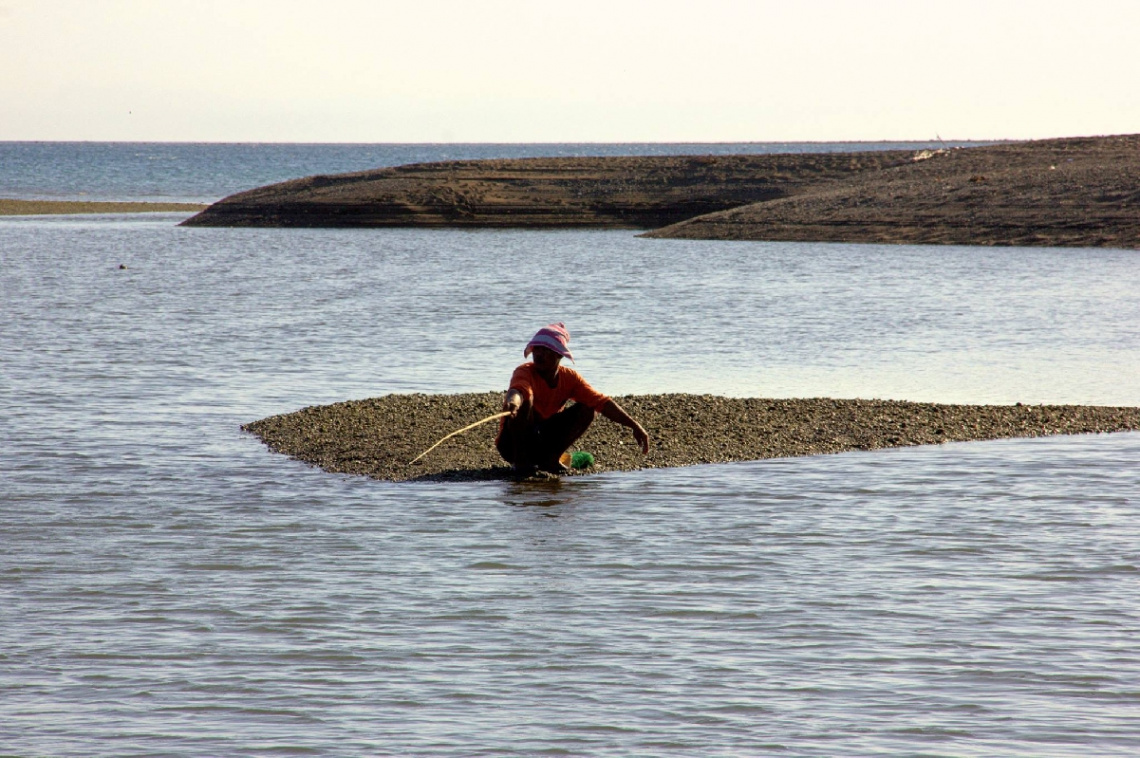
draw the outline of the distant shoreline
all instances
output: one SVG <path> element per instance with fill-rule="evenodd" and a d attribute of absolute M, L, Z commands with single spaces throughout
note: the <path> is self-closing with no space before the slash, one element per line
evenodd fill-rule
<path fill-rule="evenodd" d="M 274 227 L 567 228 L 618 228 L 648 230 L 647 238 L 868 243 L 1140 248 L 1140 134 L 995 144 L 981 147 L 790 154 L 597 157 L 448 161 L 415 164 L 344 174 L 310 176 L 230 195 L 182 223 L 187 226 Z"/>
<path fill-rule="evenodd" d="M 199 212 L 208 206 L 206 204 L 192 203 L 80 201 L 0 199 L 0 216 L 69 215 L 116 213 Z"/>

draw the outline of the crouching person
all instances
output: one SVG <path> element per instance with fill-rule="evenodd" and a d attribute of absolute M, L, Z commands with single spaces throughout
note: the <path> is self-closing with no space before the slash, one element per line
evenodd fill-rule
<path fill-rule="evenodd" d="M 597 413 L 630 429 L 645 455 L 649 450 L 649 438 L 644 428 L 610 398 L 594 389 L 575 370 L 560 365 L 562 358 L 574 359 L 568 348 L 570 336 L 562 322 L 541 328 L 524 348 L 524 357 L 533 356 L 531 361 L 518 366 L 513 373 L 501 409 L 511 414 L 501 422 L 496 448 L 518 473 L 525 475 L 540 470 L 556 474 L 566 473 L 567 468 L 558 460 L 588 429 Z"/>

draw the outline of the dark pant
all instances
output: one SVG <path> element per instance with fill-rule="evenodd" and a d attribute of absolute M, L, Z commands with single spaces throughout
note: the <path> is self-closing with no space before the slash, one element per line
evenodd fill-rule
<path fill-rule="evenodd" d="M 535 467 L 554 470 L 560 456 L 588 429 L 596 413 L 586 405 L 574 403 L 547 419 L 536 419 L 529 403 L 525 403 L 515 418 L 507 418 L 496 445 L 503 458 L 518 468 L 531 468 Z"/>

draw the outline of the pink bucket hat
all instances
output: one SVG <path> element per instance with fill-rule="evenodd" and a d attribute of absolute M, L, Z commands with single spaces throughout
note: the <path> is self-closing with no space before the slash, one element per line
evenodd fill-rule
<path fill-rule="evenodd" d="M 549 324 L 538 331 L 524 349 L 524 357 L 528 357 L 536 346 L 545 347 L 573 361 L 573 357 L 568 347 L 570 335 L 563 322 Z"/>

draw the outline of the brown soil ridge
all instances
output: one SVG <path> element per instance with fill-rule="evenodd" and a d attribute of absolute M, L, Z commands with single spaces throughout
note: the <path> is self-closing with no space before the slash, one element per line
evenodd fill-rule
<path fill-rule="evenodd" d="M 1140 135 L 1047 140 L 928 152 L 909 164 L 850 176 L 838 185 L 808 187 L 788 197 L 694 218 L 644 235 L 659 238 L 880 243 L 1140 248 Z"/>
<path fill-rule="evenodd" d="M 1140 430 L 1140 408 L 1060 405 L 952 405 L 880 400 L 730 398 L 706 395 L 667 394 L 618 397 L 617 401 L 648 430 L 653 444 L 649 454 L 643 457 L 627 429 L 600 417 L 576 446 L 595 455 L 597 464 L 583 473 L 723 463 L 963 441 Z M 313 407 L 256 421 L 242 427 L 262 439 L 271 449 L 335 473 L 362 475 L 384 480 L 471 480 L 505 478 L 511 475 L 492 445 L 498 426 L 493 422 L 446 441 L 413 466 L 408 463 L 446 434 L 499 411 L 502 395 L 494 392 L 445 395 L 403 394 Z"/>
<path fill-rule="evenodd" d="M 578 227 L 652 229 L 714 211 L 790 195 L 803 187 L 822 185 L 856 174 L 909 163 L 914 151 L 871 151 L 867 152 L 726 156 L 682 156 L 539 158 L 422 163 L 340 175 L 315 176 L 262 187 L 227 197 L 182 223 L 189 226 L 318 227 Z"/>
<path fill-rule="evenodd" d="M 545 158 L 424 163 L 349 174 L 310 177 L 255 189 L 223 199 L 182 223 L 191 226 L 335 227 L 578 227 L 656 229 L 644 236 L 662 238 L 932 244 L 1107 247 L 1140 248 L 1140 135 L 1029 141 L 942 150 L 719 156 Z"/>
<path fill-rule="evenodd" d="M 82 214 L 182 212 L 200 211 L 206 208 L 206 204 L 192 203 L 133 202 L 97 201 L 59 201 L 8 199 L 0 198 L 0 216 L 27 215 L 59 215 Z"/>

